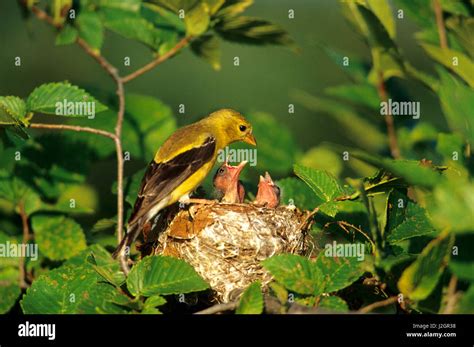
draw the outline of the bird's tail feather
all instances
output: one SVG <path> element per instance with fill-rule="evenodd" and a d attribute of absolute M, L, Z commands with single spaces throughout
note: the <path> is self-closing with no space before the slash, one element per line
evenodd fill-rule
<path fill-rule="evenodd" d="M 117 258 L 117 256 L 125 251 L 127 247 L 129 247 L 139 234 L 141 230 L 141 226 L 142 224 L 141 220 L 138 220 L 137 222 L 127 227 L 127 232 L 126 234 L 116 249 L 112 254 L 113 259 Z"/>

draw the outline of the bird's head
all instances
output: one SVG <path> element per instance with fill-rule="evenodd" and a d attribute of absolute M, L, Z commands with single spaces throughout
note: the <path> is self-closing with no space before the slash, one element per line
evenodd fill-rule
<path fill-rule="evenodd" d="M 280 188 L 272 181 L 271 177 L 267 171 L 265 177 L 261 176 L 259 181 L 257 194 L 255 203 L 258 205 L 262 205 L 271 208 L 275 208 L 279 205 L 280 201 Z"/>
<path fill-rule="evenodd" d="M 249 144 L 256 146 L 256 140 L 252 133 L 252 125 L 238 112 L 234 110 L 230 109 L 222 109 L 212 113 L 209 117 L 213 122 L 214 124 L 218 125 L 219 129 L 223 134 L 225 138 L 227 144 L 238 141 L 242 141 Z"/>
<path fill-rule="evenodd" d="M 242 170 L 247 163 L 247 161 L 242 161 L 238 166 L 234 166 L 230 165 L 226 162 L 220 166 L 215 175 L 213 181 L 214 187 L 219 191 L 224 194 L 233 189 L 233 188 L 237 189 L 237 186 L 239 181 L 239 177 Z"/>

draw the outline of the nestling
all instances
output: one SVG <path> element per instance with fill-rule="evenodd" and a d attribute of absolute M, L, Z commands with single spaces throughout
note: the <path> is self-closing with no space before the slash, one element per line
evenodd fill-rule
<path fill-rule="evenodd" d="M 217 170 L 214 176 L 213 183 L 216 190 L 220 193 L 222 197 L 221 201 L 228 203 L 243 203 L 245 194 L 245 190 L 243 185 L 241 181 L 239 180 L 239 176 L 242 170 L 247 163 L 247 161 L 242 161 L 238 166 L 234 166 L 230 165 L 226 162 Z"/>
<path fill-rule="evenodd" d="M 270 208 L 275 208 L 279 206 L 280 200 L 280 188 L 272 181 L 271 177 L 267 171 L 264 177 L 260 176 L 256 198 L 254 202 L 255 205 L 264 206 Z"/>

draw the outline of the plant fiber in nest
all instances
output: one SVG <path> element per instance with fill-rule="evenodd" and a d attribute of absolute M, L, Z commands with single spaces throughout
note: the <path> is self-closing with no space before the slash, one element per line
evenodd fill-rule
<path fill-rule="evenodd" d="M 302 212 L 295 207 L 283 206 L 273 209 L 247 204 L 237 204 L 215 203 L 214 204 L 192 205 L 188 209 L 179 211 L 174 217 L 164 232 L 159 235 L 157 246 L 153 253 L 172 256 L 185 260 L 209 283 L 215 294 L 213 299 L 218 302 L 227 302 L 236 300 L 246 287 L 253 282 L 258 280 L 264 285 L 271 281 L 271 275 L 262 267 L 261 262 L 269 257 L 283 253 L 306 255 L 312 244 L 307 232 L 310 226 L 310 211 Z"/>

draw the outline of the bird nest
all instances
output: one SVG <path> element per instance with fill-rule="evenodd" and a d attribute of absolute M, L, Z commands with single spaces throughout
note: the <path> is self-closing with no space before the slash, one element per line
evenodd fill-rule
<path fill-rule="evenodd" d="M 283 253 L 289 253 L 307 255 L 310 251 L 312 244 L 307 231 L 310 227 L 310 211 L 303 212 L 294 207 L 284 206 L 273 209 L 247 204 L 236 204 L 217 203 L 213 204 L 192 205 L 187 209 L 180 210 L 171 221 L 164 232 L 160 234 L 154 253 L 172 256 L 185 260 L 208 282 L 215 293 L 214 299 L 219 302 L 227 302 L 235 300 L 250 283 L 258 280 L 264 285 L 271 281 L 271 275 L 262 267 L 261 262 L 269 257 Z"/>

